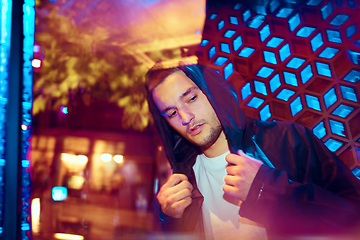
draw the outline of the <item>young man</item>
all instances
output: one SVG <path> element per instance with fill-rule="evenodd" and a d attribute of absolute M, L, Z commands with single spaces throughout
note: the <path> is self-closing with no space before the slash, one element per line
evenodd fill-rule
<path fill-rule="evenodd" d="M 263 122 L 245 116 L 240 108 L 236 92 L 231 85 L 213 70 L 199 64 L 163 69 L 161 62 L 148 71 L 146 84 L 149 106 L 173 170 L 173 174 L 160 190 L 157 196 L 160 207 L 160 216 L 164 230 L 175 231 L 195 232 L 209 239 L 265 239 L 269 236 L 300 236 L 338 234 L 347 234 L 358 225 L 360 217 L 360 182 L 334 154 L 329 151 L 311 131 L 297 124 L 286 122 Z"/>

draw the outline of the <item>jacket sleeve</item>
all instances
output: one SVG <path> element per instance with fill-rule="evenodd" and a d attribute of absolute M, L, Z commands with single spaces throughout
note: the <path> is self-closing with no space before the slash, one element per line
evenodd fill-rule
<path fill-rule="evenodd" d="M 275 167 L 273 168 L 263 165 L 258 172 L 250 189 L 249 193 L 240 210 L 240 215 L 265 225 L 269 234 L 278 236 L 291 235 L 334 234 L 347 234 L 356 230 L 355 226 L 359 227 L 360 213 L 360 182 L 342 162 L 331 152 L 327 148 L 311 131 L 305 128 L 299 128 L 295 126 L 295 131 L 286 131 L 283 137 L 295 144 L 291 150 L 292 154 L 285 151 L 269 152 Z M 270 145 L 263 144 L 268 149 Z M 288 147 L 292 145 L 287 143 Z"/>

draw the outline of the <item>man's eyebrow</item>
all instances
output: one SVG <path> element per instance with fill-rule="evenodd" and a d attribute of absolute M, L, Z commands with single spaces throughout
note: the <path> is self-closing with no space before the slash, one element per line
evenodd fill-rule
<path fill-rule="evenodd" d="M 183 93 L 180 97 L 180 99 L 182 99 L 188 95 L 192 92 L 196 90 L 197 89 L 199 88 L 196 87 L 192 87 L 190 88 Z M 169 107 L 165 109 L 160 111 L 160 114 L 165 117 L 166 116 L 167 116 L 166 112 L 172 109 L 173 109 L 173 107 Z"/>
<path fill-rule="evenodd" d="M 196 87 L 192 87 L 190 88 L 181 95 L 180 98 L 181 99 L 185 97 L 192 92 L 197 89 L 199 88 Z"/>

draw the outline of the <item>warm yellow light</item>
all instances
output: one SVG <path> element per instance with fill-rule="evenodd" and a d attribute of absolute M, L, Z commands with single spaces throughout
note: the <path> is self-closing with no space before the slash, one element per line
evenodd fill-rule
<path fill-rule="evenodd" d="M 62 153 L 61 156 L 61 160 L 64 161 L 68 161 L 70 157 L 69 154 L 65 153 Z"/>
<path fill-rule="evenodd" d="M 113 158 L 116 163 L 123 163 L 124 159 L 123 161 L 123 155 L 115 155 Z"/>
<path fill-rule="evenodd" d="M 22 130 L 27 130 L 27 126 L 24 124 L 21 125 Z"/>
<path fill-rule="evenodd" d="M 77 156 L 72 154 L 69 154 L 69 162 L 72 164 L 76 162 L 77 160 Z"/>
<path fill-rule="evenodd" d="M 83 170 L 85 167 L 88 161 L 88 157 L 84 155 L 77 155 L 66 153 L 62 153 L 61 155 L 61 159 L 66 167 L 70 170 L 74 172 L 78 172 Z"/>
<path fill-rule="evenodd" d="M 84 164 L 85 165 L 88 161 L 88 157 L 84 155 L 78 155 L 77 158 L 78 156 L 78 161 L 80 164 Z"/>
<path fill-rule="evenodd" d="M 69 180 L 68 181 L 68 187 L 72 189 L 81 189 L 85 181 L 84 177 L 80 176 L 71 176 Z"/>
<path fill-rule="evenodd" d="M 79 235 L 71 234 L 59 233 L 55 233 L 54 236 L 55 239 L 68 240 L 83 240 L 84 238 L 83 236 Z"/>
<path fill-rule="evenodd" d="M 112 158 L 112 155 L 111 154 L 103 153 L 105 154 L 101 154 L 101 160 L 104 162 L 110 162 Z"/>
<path fill-rule="evenodd" d="M 38 198 L 34 198 L 31 203 L 31 216 L 32 232 L 35 233 L 39 233 L 40 227 L 40 199 Z"/>
<path fill-rule="evenodd" d="M 33 59 L 32 62 L 32 66 L 35 68 L 40 68 L 41 64 L 41 60 L 37 59 Z"/>

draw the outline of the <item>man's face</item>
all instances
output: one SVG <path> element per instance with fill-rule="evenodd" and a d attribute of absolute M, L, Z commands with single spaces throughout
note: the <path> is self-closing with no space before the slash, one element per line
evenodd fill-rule
<path fill-rule="evenodd" d="M 159 110 L 169 124 L 180 134 L 189 141 L 198 146 L 203 150 L 207 149 L 215 143 L 222 131 L 222 127 L 218 118 L 207 98 L 191 79 L 187 77 L 184 72 L 178 71 L 170 75 L 159 85 L 153 90 L 153 99 Z"/>

